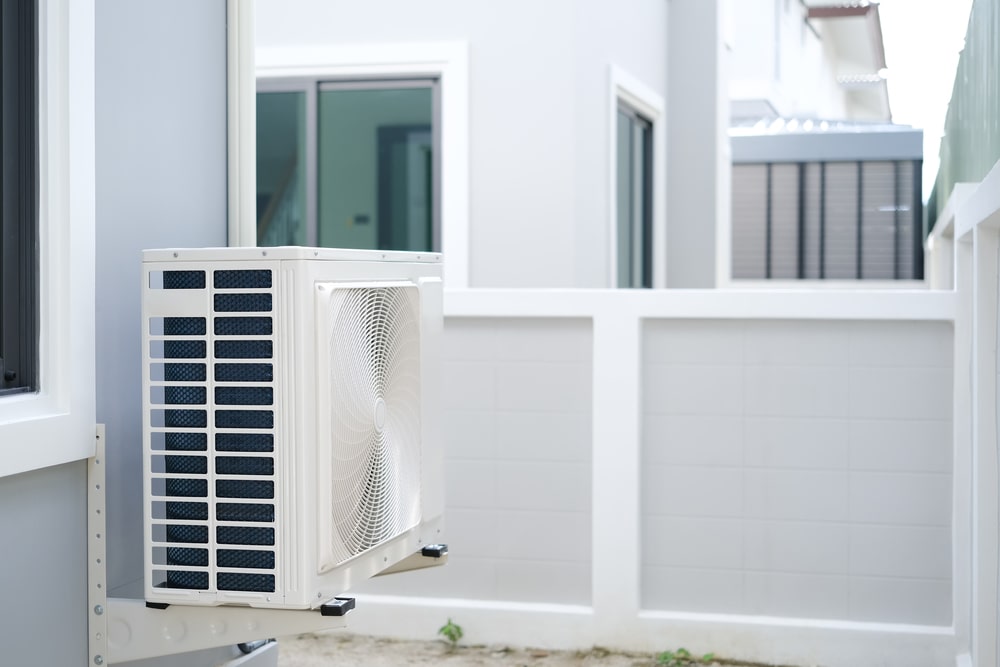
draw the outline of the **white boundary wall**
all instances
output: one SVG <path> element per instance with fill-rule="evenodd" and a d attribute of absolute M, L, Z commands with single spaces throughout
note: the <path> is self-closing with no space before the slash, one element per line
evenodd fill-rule
<path fill-rule="evenodd" d="M 997 442 L 998 430 L 998 310 L 1000 267 L 1000 166 L 999 162 L 979 185 L 957 184 L 940 221 L 931 236 L 953 237 L 953 280 L 957 297 L 955 337 L 955 570 L 955 627 L 960 649 L 958 665 L 995 666 L 999 657 L 997 624 L 1000 619 L 998 585 L 1000 498 L 997 481 L 1000 476 Z"/>
<path fill-rule="evenodd" d="M 645 321 L 702 320 L 885 322 L 947 323 L 955 321 L 959 302 L 954 292 L 905 291 L 621 291 L 551 290 L 473 290 L 447 292 L 445 310 L 448 321 L 489 318 L 571 318 L 589 320 L 592 326 L 591 605 L 570 605 L 430 597 L 362 596 L 349 624 L 354 631 L 417 638 L 429 638 L 449 615 L 465 628 L 468 639 L 478 642 L 576 648 L 600 645 L 652 651 L 679 646 L 758 661 L 852 667 L 889 664 L 930 666 L 953 663 L 956 653 L 956 629 L 948 626 L 644 610 L 641 605 L 642 511 L 640 498 L 642 458 L 643 327 Z M 952 570 L 956 604 L 968 595 L 964 548 L 956 542 Z M 968 505 L 955 493 L 954 535 L 961 536 Z M 956 489 L 967 489 L 961 468 L 956 464 Z M 955 404 L 956 425 L 968 408 Z M 963 381 L 956 363 L 955 387 Z M 963 616 L 956 606 L 956 622 Z"/>

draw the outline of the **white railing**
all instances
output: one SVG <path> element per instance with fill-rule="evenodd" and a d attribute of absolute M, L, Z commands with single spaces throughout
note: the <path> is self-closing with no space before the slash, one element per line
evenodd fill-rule
<path fill-rule="evenodd" d="M 430 638 L 449 615 L 463 625 L 470 641 L 561 647 L 612 646 L 651 651 L 680 646 L 766 662 L 859 666 L 880 664 L 937 665 L 954 662 L 959 611 L 953 608 L 967 592 L 960 538 L 965 514 L 959 461 L 951 478 L 952 329 L 961 299 L 944 291 L 676 291 L 470 290 L 446 294 L 450 416 L 471 439 L 493 438 L 494 455 L 470 454 L 457 434 L 448 443 L 452 562 L 442 570 L 384 579 L 363 590 L 351 625 L 358 631 Z M 544 431 L 552 452 L 544 462 L 529 454 L 511 462 L 499 421 L 528 414 L 543 431 L 549 419 L 567 427 Z M 830 447 L 807 443 L 781 460 L 791 436 L 759 440 L 752 456 L 742 442 L 764 422 L 814 434 Z M 892 436 L 858 438 L 854 451 L 879 462 L 852 461 L 852 425 L 870 421 L 892 424 Z M 685 424 L 687 441 L 655 430 L 675 417 Z M 676 555 L 724 557 L 700 570 Z M 821 535 L 828 549 L 809 548 L 808 535 Z M 707 480 L 702 499 L 694 478 Z M 955 404 L 956 431 L 964 408 Z M 788 558 L 768 560 L 783 549 Z M 743 486 L 736 494 L 726 480 Z"/>

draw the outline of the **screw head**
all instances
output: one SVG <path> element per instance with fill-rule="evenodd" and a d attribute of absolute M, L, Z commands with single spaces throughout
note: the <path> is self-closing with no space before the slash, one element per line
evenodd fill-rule
<path fill-rule="evenodd" d="M 104 659 L 102 655 L 96 655 L 93 660 L 94 664 L 99 665 L 103 665 L 104 661 Z"/>
<path fill-rule="evenodd" d="M 104 611 L 104 609 L 102 605 L 99 604 L 94 606 L 94 613 L 97 615 L 103 615 Z"/>

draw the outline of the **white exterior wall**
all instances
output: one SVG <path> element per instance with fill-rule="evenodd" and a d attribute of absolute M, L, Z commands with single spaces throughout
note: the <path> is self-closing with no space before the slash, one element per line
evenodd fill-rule
<path fill-rule="evenodd" d="M 608 287 L 611 252 L 609 218 L 610 203 L 609 106 L 611 66 L 623 70 L 665 98 L 667 55 L 667 2 L 663 0 L 632 0 L 614 3 L 597 0 L 486 4 L 447 0 L 419 3 L 390 0 L 368 3 L 259 0 L 256 5 L 258 63 L 287 48 L 377 45 L 404 51 L 410 43 L 462 43 L 468 46 L 468 208 L 467 212 L 469 287 Z M 442 199 L 450 197 L 446 181 Z M 655 176 L 661 188 L 665 175 Z"/>

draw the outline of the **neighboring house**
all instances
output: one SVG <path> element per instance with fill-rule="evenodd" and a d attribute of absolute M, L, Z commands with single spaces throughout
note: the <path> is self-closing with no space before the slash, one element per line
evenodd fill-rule
<path fill-rule="evenodd" d="M 923 277 L 921 158 L 922 131 L 892 124 L 884 72 L 886 64 L 877 4 L 763 1 L 733 3 L 732 54 L 731 102 L 732 186 L 732 232 L 729 258 L 730 278 L 743 286 L 763 280 L 920 281 Z"/>
<path fill-rule="evenodd" d="M 788 118 L 889 122 L 891 115 L 884 71 L 886 64 L 878 3 L 860 2 L 833 2 L 821 0 L 728 0 L 729 13 L 725 35 L 732 52 L 729 88 L 733 120 Z"/>

